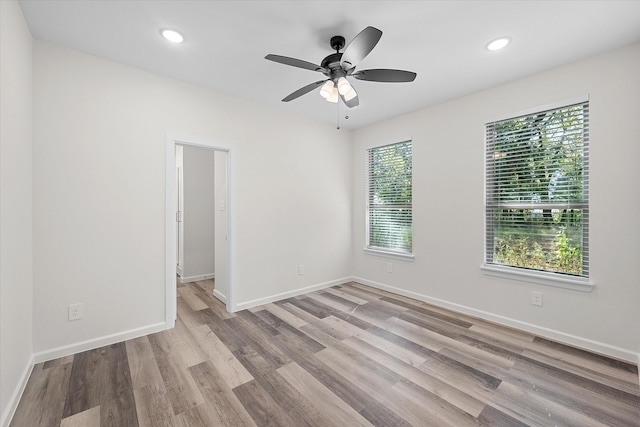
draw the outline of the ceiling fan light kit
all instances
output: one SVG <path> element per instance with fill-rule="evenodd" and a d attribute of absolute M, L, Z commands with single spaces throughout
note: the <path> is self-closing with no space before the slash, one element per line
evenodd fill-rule
<path fill-rule="evenodd" d="M 345 77 L 340 77 L 338 80 L 337 84 L 340 95 L 346 95 L 352 88 L 351 86 Z"/>
<path fill-rule="evenodd" d="M 323 85 L 320 90 L 320 94 L 323 98 L 327 99 L 331 96 L 334 91 L 334 84 L 332 81 L 328 80 Z"/>
<path fill-rule="evenodd" d="M 359 80 L 378 82 L 410 82 L 416 79 L 417 74 L 409 71 L 389 69 L 377 69 L 356 71 L 356 67 L 376 46 L 382 35 L 382 30 L 369 26 L 360 32 L 346 47 L 342 53 L 339 51 L 345 47 L 345 39 L 341 36 L 333 36 L 330 40 L 330 45 L 336 52 L 329 55 L 322 60 L 320 66 L 303 60 L 272 54 L 266 55 L 265 59 L 283 64 L 313 71 L 320 72 L 325 75 L 327 79 L 312 83 L 293 92 L 281 101 L 288 102 L 310 92 L 322 84 L 320 95 L 328 101 L 337 103 L 339 97 L 349 109 L 359 105 L 359 98 L 357 93 L 347 77 L 352 77 Z"/>
<path fill-rule="evenodd" d="M 338 90 L 334 87 L 332 91 L 330 96 L 326 99 L 329 102 L 334 103 L 338 103 L 339 98 L 338 94 Z"/>

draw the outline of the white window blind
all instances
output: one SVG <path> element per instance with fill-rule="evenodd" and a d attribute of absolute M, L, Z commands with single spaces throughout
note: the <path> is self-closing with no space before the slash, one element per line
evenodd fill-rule
<path fill-rule="evenodd" d="M 410 140 L 404 142 L 368 149 L 368 191 L 367 204 L 368 226 L 367 248 L 408 254 L 412 253 L 412 144 Z"/>
<path fill-rule="evenodd" d="M 536 113 L 486 124 L 486 224 L 485 263 L 587 277 L 589 272 L 588 237 L 589 213 L 588 192 L 589 184 L 589 103 L 586 101 Z"/>

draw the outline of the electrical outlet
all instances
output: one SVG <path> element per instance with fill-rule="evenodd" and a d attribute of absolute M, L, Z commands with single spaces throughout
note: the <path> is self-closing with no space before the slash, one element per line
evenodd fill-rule
<path fill-rule="evenodd" d="M 387 271 L 388 273 L 392 273 L 393 271 L 393 264 L 390 262 L 388 262 L 387 265 Z"/>
<path fill-rule="evenodd" d="M 532 291 L 531 294 L 531 304 L 538 306 L 542 306 L 543 304 L 543 296 L 542 292 L 536 291 Z"/>
<path fill-rule="evenodd" d="M 304 269 L 305 271 L 304 265 L 298 265 L 298 274 L 299 276 L 303 276 L 305 272 Z"/>
<path fill-rule="evenodd" d="M 83 306 L 82 302 L 77 304 L 73 304 L 69 305 L 68 310 L 68 318 L 70 321 L 75 320 L 81 319 L 83 315 Z"/>

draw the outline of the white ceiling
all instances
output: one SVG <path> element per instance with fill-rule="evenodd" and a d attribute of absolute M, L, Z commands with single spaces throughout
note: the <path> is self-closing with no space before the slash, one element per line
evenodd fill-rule
<path fill-rule="evenodd" d="M 413 83 L 378 83 L 353 80 L 361 105 L 347 111 L 350 119 L 344 120 L 346 107 L 340 104 L 341 127 L 354 129 L 490 87 L 601 52 L 640 41 L 640 1 L 302 1 L 76 0 L 20 0 L 21 7 L 34 37 L 250 100 L 327 123 L 336 124 L 337 107 L 321 98 L 317 90 L 288 103 L 279 101 L 298 88 L 324 78 L 322 74 L 265 60 L 264 56 L 270 53 L 292 57 L 318 64 L 330 53 L 329 39 L 334 35 L 343 35 L 348 42 L 367 25 L 383 30 L 383 36 L 373 51 L 359 64 L 358 69 L 393 68 L 413 71 L 419 74 Z M 159 30 L 166 27 L 176 28 L 186 36 L 185 44 L 173 45 L 160 37 Z M 510 36 L 514 42 L 502 51 L 488 52 L 484 45 L 502 35 Z"/>

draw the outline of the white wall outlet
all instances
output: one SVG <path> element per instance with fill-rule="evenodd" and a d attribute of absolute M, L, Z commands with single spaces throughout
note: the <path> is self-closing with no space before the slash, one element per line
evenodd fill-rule
<path fill-rule="evenodd" d="M 305 268 L 304 265 L 298 265 L 298 274 L 299 276 L 303 276 L 305 272 Z"/>
<path fill-rule="evenodd" d="M 388 262 L 387 265 L 387 273 L 392 273 L 393 271 L 393 264 L 390 262 Z"/>
<path fill-rule="evenodd" d="M 68 310 L 68 318 L 70 321 L 75 320 L 81 319 L 83 316 L 83 304 L 81 303 L 76 303 L 78 304 L 73 304 L 69 305 Z"/>
<path fill-rule="evenodd" d="M 531 304 L 538 306 L 542 306 L 543 304 L 543 296 L 542 292 L 536 291 L 532 291 L 531 294 Z"/>

